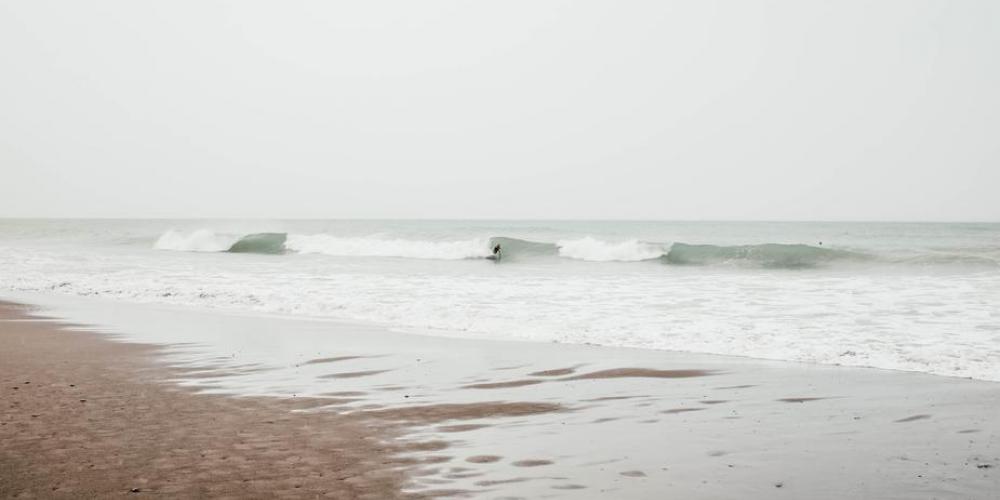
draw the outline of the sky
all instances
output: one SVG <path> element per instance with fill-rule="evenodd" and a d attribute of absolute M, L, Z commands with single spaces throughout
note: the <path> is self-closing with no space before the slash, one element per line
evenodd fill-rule
<path fill-rule="evenodd" d="M 518 219 L 863 220 L 1000 221 L 1000 2 L 992 1 L 528 1 L 210 1 L 0 1 L 0 217 L 481 218 Z"/>

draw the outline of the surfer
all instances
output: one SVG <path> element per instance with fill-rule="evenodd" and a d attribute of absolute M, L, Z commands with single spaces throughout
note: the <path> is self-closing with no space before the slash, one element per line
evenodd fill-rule
<path fill-rule="evenodd" d="M 492 252 L 495 259 L 499 260 L 501 256 L 501 248 L 500 244 L 496 244 L 493 248 Z"/>

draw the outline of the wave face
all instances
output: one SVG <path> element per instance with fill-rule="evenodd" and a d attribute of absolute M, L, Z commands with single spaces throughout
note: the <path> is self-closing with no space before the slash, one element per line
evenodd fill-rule
<path fill-rule="evenodd" d="M 288 236 L 284 233 L 258 233 L 245 236 L 241 238 L 229 247 L 228 252 L 233 253 L 281 254 L 286 251 L 285 244 Z"/>
<path fill-rule="evenodd" d="M 868 255 L 842 250 L 823 248 L 800 244 L 770 244 L 727 246 L 705 245 L 695 245 L 683 243 L 674 243 L 667 254 L 662 257 L 664 262 L 675 265 L 744 265 L 749 264 L 767 268 L 791 269 L 810 268 L 841 260 L 868 260 Z"/>
<path fill-rule="evenodd" d="M 503 260 L 508 261 L 535 257 L 554 257 L 558 255 L 559 249 L 556 244 L 531 241 L 508 237 L 494 237 L 489 239 L 489 248 L 492 249 L 495 245 L 500 245 L 503 253 Z"/>

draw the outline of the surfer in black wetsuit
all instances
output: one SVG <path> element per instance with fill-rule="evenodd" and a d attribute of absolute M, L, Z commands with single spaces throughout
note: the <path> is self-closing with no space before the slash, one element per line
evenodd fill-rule
<path fill-rule="evenodd" d="M 492 252 L 494 257 L 497 259 L 501 258 L 500 257 L 501 248 L 500 244 L 496 244 L 493 248 Z"/>

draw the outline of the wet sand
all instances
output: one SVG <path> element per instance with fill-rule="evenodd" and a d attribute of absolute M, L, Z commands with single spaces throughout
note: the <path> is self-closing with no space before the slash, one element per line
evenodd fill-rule
<path fill-rule="evenodd" d="M 747 498 L 993 498 L 1000 487 L 1000 384 L 917 374 L 630 349 L 453 339 L 396 333 L 379 328 L 300 319 L 253 317 L 74 299 L 53 299 L 44 313 L 96 326 L 100 333 L 51 321 L 24 321 L 24 308 L 4 305 L 0 331 L 0 377 L 4 394 L 0 431 L 0 497 L 21 493 L 45 497 L 127 494 L 132 488 L 173 497 L 209 496 L 378 498 L 455 496 L 541 498 Z"/>
<path fill-rule="evenodd" d="M 179 498 L 214 497 L 246 498 L 293 497 L 371 498 L 376 499 L 454 495 L 462 492 L 438 490 L 406 495 L 400 492 L 408 471 L 421 464 L 422 459 L 404 455 L 441 448 L 440 442 L 396 441 L 405 424 L 427 424 L 446 420 L 504 416 L 519 416 L 558 410 L 558 405 L 507 404 L 426 405 L 402 410 L 382 409 L 360 413 L 300 411 L 337 402 L 333 399 L 256 397 L 231 397 L 203 394 L 163 382 L 191 374 L 156 362 L 162 347 L 109 341 L 103 334 L 64 330 L 65 324 L 31 316 L 27 306 L 0 302 L 0 385 L 2 392 L 0 415 L 0 498 L 39 497 L 85 498 L 137 494 L 156 494 Z"/>
<path fill-rule="evenodd" d="M 220 496 L 307 496 L 330 495 L 346 498 L 389 498 L 398 496 L 403 472 L 391 466 L 391 450 L 384 444 L 394 431 L 390 426 L 374 426 L 362 419 L 330 413 L 291 413 L 310 402 L 271 398 L 235 398 L 201 395 L 161 383 L 177 374 L 151 360 L 158 348 L 136 344 L 113 343 L 94 333 L 58 331 L 58 323 L 47 321 L 26 321 L 25 308 L 0 303 L 0 378 L 3 394 L 0 416 L 0 497 L 90 497 L 134 493 L 155 493 L 181 497 Z"/>

